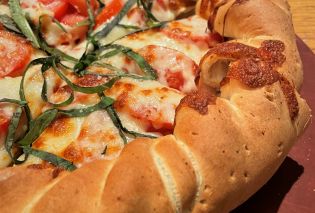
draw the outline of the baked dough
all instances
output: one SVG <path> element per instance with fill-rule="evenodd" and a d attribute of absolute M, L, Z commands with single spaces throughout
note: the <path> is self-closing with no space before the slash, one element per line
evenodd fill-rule
<path fill-rule="evenodd" d="M 200 64 L 201 70 L 198 91 L 186 96 L 177 107 L 174 134 L 154 139 L 139 138 L 125 146 L 121 154 L 117 159 L 109 161 L 102 160 L 94 161 L 71 173 L 55 168 L 45 168 L 41 166 L 18 166 L 0 171 L 0 212 L 7 212 L 148 212 L 228 212 L 246 200 L 263 185 L 267 182 L 277 169 L 298 137 L 304 130 L 310 118 L 310 108 L 297 92 L 302 82 L 302 68 L 295 42 L 295 38 L 288 3 L 284 0 L 220 0 L 201 0 L 197 2 L 196 13 L 209 20 L 209 27 L 230 40 L 214 47 L 203 58 Z"/>

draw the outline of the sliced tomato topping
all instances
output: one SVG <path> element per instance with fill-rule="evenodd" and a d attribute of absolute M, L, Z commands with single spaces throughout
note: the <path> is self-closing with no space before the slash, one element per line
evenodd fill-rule
<path fill-rule="evenodd" d="M 0 136 L 3 136 L 7 134 L 8 128 L 10 121 L 10 120 L 0 109 Z"/>
<path fill-rule="evenodd" d="M 84 16 L 88 16 L 88 10 L 87 1 L 85 0 L 65 0 L 74 7 L 78 12 L 80 14 Z M 96 9 L 98 6 L 98 4 L 96 0 L 91 0 L 91 5 L 93 9 Z"/>
<path fill-rule="evenodd" d="M 2 78 L 8 76 L 14 77 L 22 75 L 24 69 L 30 60 L 32 51 L 32 48 L 30 44 L 24 39 L 12 33 L 5 31 L 0 30 L 0 78 Z"/>
<path fill-rule="evenodd" d="M 171 88 L 175 88 L 175 89 L 179 90 L 184 87 L 185 79 L 182 72 L 178 71 L 179 72 L 166 72 L 165 75 L 166 80 L 168 84 Z"/>
<path fill-rule="evenodd" d="M 37 0 L 40 2 L 44 5 L 46 6 L 46 8 L 54 13 L 54 17 L 59 20 L 67 13 L 69 6 L 69 4 L 64 0 Z"/>
<path fill-rule="evenodd" d="M 86 18 L 87 17 L 83 16 L 76 12 L 72 13 L 71 13 L 64 15 L 66 16 L 63 16 L 61 20 L 60 19 L 61 23 L 62 23 L 69 26 L 72 26 L 80 22 L 85 20 Z"/>
<path fill-rule="evenodd" d="M 119 13 L 119 12 L 123 7 L 123 2 L 120 0 L 113 0 L 108 4 L 106 6 L 100 13 L 96 18 L 96 26 L 94 27 L 97 27 L 105 22 L 111 18 Z"/>

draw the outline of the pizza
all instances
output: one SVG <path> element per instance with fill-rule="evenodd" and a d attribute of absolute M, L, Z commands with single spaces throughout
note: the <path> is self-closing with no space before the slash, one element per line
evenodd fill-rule
<path fill-rule="evenodd" d="M 296 140 L 302 134 L 310 119 L 310 110 L 305 100 L 298 93 L 303 77 L 302 66 L 295 42 L 295 36 L 288 3 L 283 0 L 198 0 L 54 0 L 10 0 L 1 2 L 0 9 L 0 206 L 2 212 L 228 212 L 242 203 L 266 183 L 279 167 Z"/>

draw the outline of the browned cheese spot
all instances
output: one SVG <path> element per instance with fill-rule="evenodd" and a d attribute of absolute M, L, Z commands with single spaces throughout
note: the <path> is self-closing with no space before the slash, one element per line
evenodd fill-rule
<path fill-rule="evenodd" d="M 196 91 L 194 92 L 193 92 L 183 98 L 180 103 L 176 110 L 177 112 L 181 107 L 186 106 L 192 108 L 197 111 L 201 114 L 204 115 L 208 113 L 208 105 L 213 104 L 215 104 L 216 100 L 216 96 L 213 95 L 207 92 L 200 91 Z"/>
<path fill-rule="evenodd" d="M 286 98 L 286 101 L 290 112 L 290 116 L 292 120 L 297 116 L 299 109 L 297 99 L 295 95 L 294 88 L 277 70 L 280 66 L 282 66 L 286 59 L 283 53 L 285 46 L 283 42 L 276 40 L 267 40 L 262 42 L 261 47 L 257 48 L 248 46 L 244 44 L 234 42 L 232 43 L 223 43 L 218 45 L 209 51 L 207 54 L 211 54 L 226 58 L 231 61 L 227 75 L 221 82 L 221 86 L 229 83 L 230 79 L 234 79 L 239 81 L 250 88 L 257 88 L 272 84 L 278 81 L 280 82 L 282 90 Z"/>

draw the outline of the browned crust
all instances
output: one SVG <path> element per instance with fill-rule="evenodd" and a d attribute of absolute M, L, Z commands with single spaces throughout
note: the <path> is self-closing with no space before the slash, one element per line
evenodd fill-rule
<path fill-rule="evenodd" d="M 179 105 L 176 110 L 180 110 L 182 107 L 187 106 L 194 109 L 195 110 L 204 115 L 208 113 L 208 105 L 211 104 L 215 104 L 216 96 L 213 95 L 207 92 L 202 91 L 198 90 L 200 91 L 191 92 L 193 93 L 189 94 L 182 99 Z"/>
<path fill-rule="evenodd" d="M 279 166 L 294 143 L 305 127 L 310 117 L 310 110 L 306 103 L 298 94 L 295 89 L 301 85 L 302 79 L 301 67 L 294 40 L 294 34 L 286 1 L 278 0 L 231 0 L 199 0 L 197 6 L 197 13 L 208 18 L 215 31 L 246 45 L 234 44 L 224 44 L 217 48 L 215 55 L 235 61 L 228 74 L 228 81 L 220 87 L 220 95 L 216 98 L 205 91 L 212 91 L 205 80 L 201 78 L 199 91 L 184 98 L 176 112 L 176 124 L 173 136 L 167 136 L 156 139 L 138 139 L 127 145 L 116 161 L 99 161 L 91 163 L 72 173 L 61 171 L 56 179 L 53 168 L 37 168 L 17 167 L 0 170 L 0 212 L 7 212 L 29 210 L 30 212 L 55 211 L 71 212 L 75 211 L 112 212 L 227 212 L 246 200 L 268 180 Z M 263 61 L 268 69 L 260 67 L 255 70 L 247 65 L 255 66 L 255 59 Z M 206 59 L 201 62 L 210 64 L 201 68 L 201 76 L 213 62 Z M 278 40 L 284 44 L 274 41 L 265 44 L 264 40 Z M 254 73 L 253 78 L 248 76 L 250 72 Z M 258 79 L 256 75 L 264 76 Z"/>

